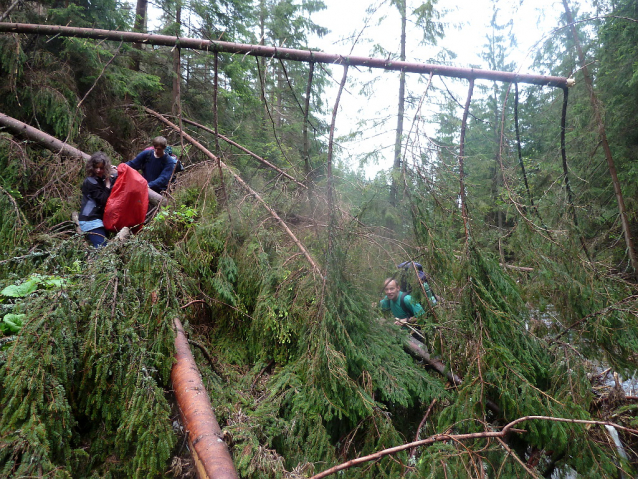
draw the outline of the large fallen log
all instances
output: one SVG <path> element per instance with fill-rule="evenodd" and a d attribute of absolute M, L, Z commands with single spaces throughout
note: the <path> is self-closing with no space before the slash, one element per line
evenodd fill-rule
<path fill-rule="evenodd" d="M 188 441 L 200 479 L 239 479 L 226 444 L 222 438 L 222 432 L 213 411 L 183 329 L 179 320 L 175 318 L 174 323 L 176 333 L 175 344 L 176 352 L 175 356 L 176 361 L 171 373 L 171 378 L 175 394 L 184 426 L 188 434 Z"/>
<path fill-rule="evenodd" d="M 388 70 L 427 74 L 469 79 L 482 79 L 496 81 L 525 83 L 563 88 L 574 86 L 574 80 L 563 77 L 497 71 L 400 61 L 388 58 L 384 59 L 326 53 L 322 52 L 261 45 L 240 44 L 222 41 L 151 34 L 51 25 L 12 23 L 0 23 L 0 32 L 21 33 L 103 39 L 126 42 L 194 49 L 212 52 L 228 53 L 306 62 L 358 66 Z"/>
<path fill-rule="evenodd" d="M 0 112 L 0 126 L 9 131 L 12 135 L 30 140 L 55 153 L 65 157 L 81 159 L 86 162 L 90 157 L 90 155 L 38 129 Z M 150 189 L 148 190 L 149 202 L 153 205 L 158 205 L 163 200 L 163 196 Z"/>

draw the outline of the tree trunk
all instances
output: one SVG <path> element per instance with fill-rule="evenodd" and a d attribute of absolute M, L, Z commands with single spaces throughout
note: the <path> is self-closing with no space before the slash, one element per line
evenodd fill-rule
<path fill-rule="evenodd" d="M 630 261 L 634 274 L 638 273 L 638 259 L 635 252 L 633 239 L 631 233 L 621 188 L 618 178 L 615 165 L 606 135 L 605 125 L 602 118 L 601 107 L 600 101 L 595 92 L 592 79 L 589 73 L 586 61 L 574 23 L 571 11 L 566 0 L 562 0 L 567 19 L 570 25 L 583 75 L 590 97 L 595 119 L 603 148 L 617 201 L 626 245 L 628 252 Z"/>
<path fill-rule="evenodd" d="M 4 114 L 0 113 L 0 126 L 4 127 L 15 136 L 21 137 L 35 142 L 39 144 L 43 147 L 57 154 L 71 158 L 78 158 L 84 161 L 89 159 L 90 155 L 55 138 L 48 134 Z M 148 191 L 150 204 L 157 205 L 162 201 L 163 196 L 150 189 Z"/>
<path fill-rule="evenodd" d="M 395 142 L 393 170 L 390 198 L 391 205 L 396 205 L 398 197 L 398 186 L 401 173 L 401 150 L 402 144 L 403 126 L 405 103 L 405 71 L 401 70 L 400 73 L 397 123 Z M 400 59 L 403 63 L 406 59 L 406 34 L 407 12 L 407 0 L 398 0 L 397 4 L 401 17 Z"/>
<path fill-rule="evenodd" d="M 197 470 L 199 478 L 224 479 L 238 479 L 238 475 L 212 408 L 180 321 L 175 318 L 174 323 L 176 332 L 175 345 L 176 352 L 175 357 L 176 361 L 171 372 L 171 378 L 175 394 L 184 426 L 188 434 L 189 447 L 195 460 Z"/>
<path fill-rule="evenodd" d="M 133 29 L 134 31 L 143 33 L 146 32 L 147 9 L 148 5 L 148 0 L 137 0 L 136 9 L 136 15 Z M 133 65 L 132 69 L 135 71 L 139 71 L 141 58 L 139 53 L 135 53 L 133 57 Z M 133 47 L 141 52 L 143 49 L 143 43 L 134 43 Z"/>
<path fill-rule="evenodd" d="M 180 48 L 174 48 L 173 53 L 173 74 L 172 97 L 172 113 L 181 118 L 181 99 L 180 95 L 181 75 L 181 60 L 180 56 L 181 52 Z M 181 2 L 178 0 L 176 7 L 176 35 L 179 37 L 181 33 Z"/>
<path fill-rule="evenodd" d="M 399 71 L 468 79 L 479 79 L 540 85 L 562 88 L 573 87 L 574 81 L 565 77 L 517 73 L 458 67 L 374 58 L 344 55 L 280 47 L 234 43 L 222 41 L 191 38 L 177 38 L 167 35 L 155 35 L 88 28 L 57 26 L 53 25 L 8 23 L 0 22 L 0 32 L 24 33 L 31 34 L 67 36 L 129 42 L 143 42 L 150 45 L 176 46 L 198 50 L 256 56 L 262 58 L 269 58 L 330 64 L 357 66 L 382 69 L 390 71 Z"/>

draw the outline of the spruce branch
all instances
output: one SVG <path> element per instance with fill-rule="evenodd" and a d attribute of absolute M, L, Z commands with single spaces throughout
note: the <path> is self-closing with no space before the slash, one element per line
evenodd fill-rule
<path fill-rule="evenodd" d="M 64 143 L 68 142 L 70 138 L 77 113 L 80 109 L 81 105 L 90 94 L 93 90 L 108 67 L 117 57 L 124 41 L 120 41 L 119 45 L 115 51 L 112 56 L 104 66 L 102 70 L 95 80 L 92 85 L 83 97 L 77 104 L 70 122 L 69 123 L 69 131 L 65 140 L 64 139 Z"/>

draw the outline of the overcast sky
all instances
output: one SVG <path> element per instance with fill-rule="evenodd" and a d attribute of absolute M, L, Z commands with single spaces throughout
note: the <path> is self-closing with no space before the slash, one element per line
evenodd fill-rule
<path fill-rule="evenodd" d="M 342 97 L 341 107 L 337 120 L 337 135 L 344 135 L 353 130 L 362 130 L 361 140 L 341 144 L 345 147 L 339 153 L 339 157 L 353 167 L 357 166 L 356 158 L 362 152 L 377 150 L 382 152 L 376 164 L 368 164 L 365 169 L 366 176 L 372 177 L 381 169 L 387 170 L 392 166 L 398 92 L 398 73 L 367 72 L 350 69 L 348 90 Z M 372 45 L 378 43 L 391 52 L 398 54 L 399 46 L 400 20 L 396 8 L 389 5 L 389 1 L 343 0 L 324 0 L 327 9 L 314 15 L 315 22 L 332 30 L 326 37 L 312 41 L 325 51 L 331 53 L 373 56 Z M 489 68 L 481 57 L 493 12 L 493 2 L 489 0 L 439 0 L 439 9 L 445 8 L 445 37 L 435 46 L 419 45 L 420 33 L 412 24 L 408 26 L 407 60 L 428 63 L 440 63 L 443 48 L 456 54 L 456 58 L 445 57 L 446 64 L 462 67 Z M 513 62 L 521 73 L 539 73 L 531 71 L 531 61 L 534 51 L 556 25 L 562 8 L 561 0 L 496 0 L 498 10 L 497 23 L 502 24 L 512 21 L 511 31 L 516 43 L 511 45 L 508 61 Z M 359 94 L 359 86 L 373 77 L 377 78 L 373 88 L 374 94 L 369 99 Z M 412 74 L 407 77 L 408 90 L 424 91 L 423 80 Z M 368 130 L 356 125 L 364 118 L 380 121 L 387 120 L 383 126 Z M 336 93 L 336 84 L 327 93 L 325 100 L 331 113 Z M 425 99 L 420 113 L 426 117 L 434 113 L 433 106 Z M 406 112 L 405 135 L 410 130 L 415 111 Z M 342 70 L 338 67 L 332 67 L 335 79 L 340 79 Z M 379 7 L 372 16 L 365 9 Z M 408 5 L 416 5 L 416 0 L 408 0 Z M 429 134 L 433 133 L 435 127 L 429 127 Z"/>

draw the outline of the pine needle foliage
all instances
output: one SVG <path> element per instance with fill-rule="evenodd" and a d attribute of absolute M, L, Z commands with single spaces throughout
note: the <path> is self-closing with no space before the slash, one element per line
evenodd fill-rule
<path fill-rule="evenodd" d="M 182 278 L 173 262 L 147 243 L 134 241 L 124 246 L 109 245 L 106 250 L 95 253 L 85 262 L 76 253 L 74 261 L 80 261 L 82 266 L 77 273 L 63 275 L 67 282 L 61 290 L 41 292 L 23 299 L 19 307 L 28 318 L 16 341 L 12 343 L 1 369 L 3 414 L 0 423 L 0 463 L 3 477 L 48 474 L 58 477 L 83 477 L 91 475 L 117 477 L 155 477 L 164 473 L 177 440 L 171 424 L 171 409 L 167 396 L 173 353 L 172 319 L 179 311 L 177 301 L 184 293 Z M 52 271 L 71 267 L 63 254 L 42 265 Z"/>

